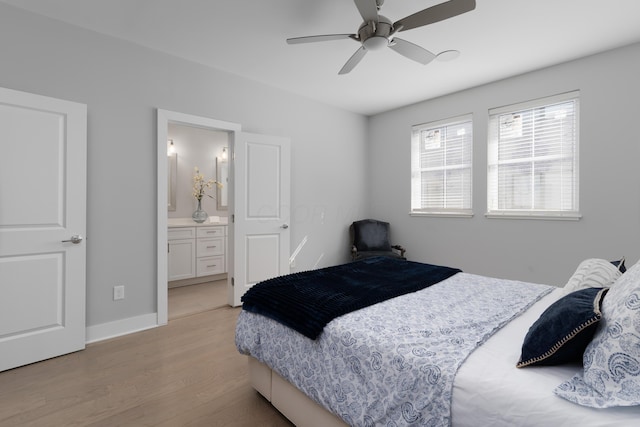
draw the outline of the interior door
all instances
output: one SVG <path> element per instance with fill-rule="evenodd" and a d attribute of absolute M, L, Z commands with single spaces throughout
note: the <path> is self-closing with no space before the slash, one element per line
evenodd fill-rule
<path fill-rule="evenodd" d="M 85 300 L 86 254 L 84 241 L 86 222 L 86 105 L 0 88 L 0 213 L 0 371 L 83 349 L 85 345 Z"/>
<path fill-rule="evenodd" d="M 238 132 L 234 132 L 232 140 L 230 210 L 233 219 L 229 227 L 229 248 L 233 258 L 229 279 L 233 290 L 230 305 L 237 306 L 241 304 L 241 297 L 249 288 L 258 282 L 273 277 L 289 273 L 290 233 L 289 223 L 290 217 L 290 140 L 286 138 Z"/>

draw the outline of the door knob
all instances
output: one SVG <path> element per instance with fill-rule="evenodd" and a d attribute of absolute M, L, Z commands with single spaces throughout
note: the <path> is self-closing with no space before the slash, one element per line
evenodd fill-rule
<path fill-rule="evenodd" d="M 286 224 L 281 225 L 280 229 L 281 228 L 283 229 L 287 229 L 289 228 L 288 224 L 284 223 Z"/>
<path fill-rule="evenodd" d="M 80 235 L 74 235 L 68 240 L 64 240 L 61 242 L 70 242 L 74 244 L 79 244 L 81 241 L 82 243 L 83 237 Z"/>

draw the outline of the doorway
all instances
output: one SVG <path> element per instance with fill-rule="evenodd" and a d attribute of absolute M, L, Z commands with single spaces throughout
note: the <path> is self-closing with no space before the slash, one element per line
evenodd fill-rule
<path fill-rule="evenodd" d="M 231 134 L 241 130 L 241 125 L 234 123 L 221 121 L 198 116 L 158 109 L 157 114 L 157 180 L 158 191 L 157 222 L 158 226 L 157 237 L 157 324 L 162 325 L 168 323 L 168 261 L 167 257 L 168 239 L 168 185 L 169 171 L 167 159 L 167 147 L 170 124 L 173 124 L 196 128 L 227 132 L 231 141 Z M 233 257 L 228 257 L 227 271 L 233 271 Z M 227 280 L 227 295 L 231 292 L 230 285 Z"/>
<path fill-rule="evenodd" d="M 168 137 L 169 143 L 167 153 L 169 171 L 168 212 L 169 231 L 168 278 L 168 320 L 222 307 L 227 305 L 226 284 L 226 249 L 224 229 L 228 228 L 228 216 L 227 195 L 228 187 L 227 174 L 221 172 L 228 167 L 228 153 L 230 136 L 228 132 L 168 122 Z M 204 186 L 204 195 L 201 199 L 201 207 L 208 218 L 199 226 L 190 218 L 198 205 L 192 193 L 195 168 L 202 174 L 203 182 L 214 179 L 222 183 L 222 188 Z M 221 233 L 215 238 L 202 238 L 203 232 L 210 230 L 213 225 Z M 197 238 L 183 241 L 185 226 L 196 232 Z M 196 259 L 192 257 L 195 242 Z M 207 258 L 203 257 L 203 252 L 208 253 Z M 205 268 L 215 264 L 216 268 Z M 211 222 L 219 220 L 215 225 Z M 182 226 L 177 227 L 176 222 Z"/>

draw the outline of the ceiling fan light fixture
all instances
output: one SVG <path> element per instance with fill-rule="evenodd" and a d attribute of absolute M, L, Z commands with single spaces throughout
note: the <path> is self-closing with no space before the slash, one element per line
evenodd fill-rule
<path fill-rule="evenodd" d="M 460 52 L 456 50 L 445 50 L 447 51 L 440 52 L 436 57 L 439 61 L 444 62 L 452 61 L 460 56 Z"/>
<path fill-rule="evenodd" d="M 375 35 L 377 36 L 372 36 L 365 40 L 364 39 L 363 46 L 368 50 L 379 50 L 387 46 L 389 42 L 387 38 L 383 36 L 379 36 Z"/>

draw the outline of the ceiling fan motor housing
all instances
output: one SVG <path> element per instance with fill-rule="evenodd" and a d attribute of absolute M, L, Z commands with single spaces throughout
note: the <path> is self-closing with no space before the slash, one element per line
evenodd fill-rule
<path fill-rule="evenodd" d="M 379 14 L 377 24 L 373 21 L 363 23 L 358 30 L 358 36 L 364 47 L 368 50 L 379 50 L 389 45 L 389 37 L 392 31 L 393 25 L 389 19 Z"/>

